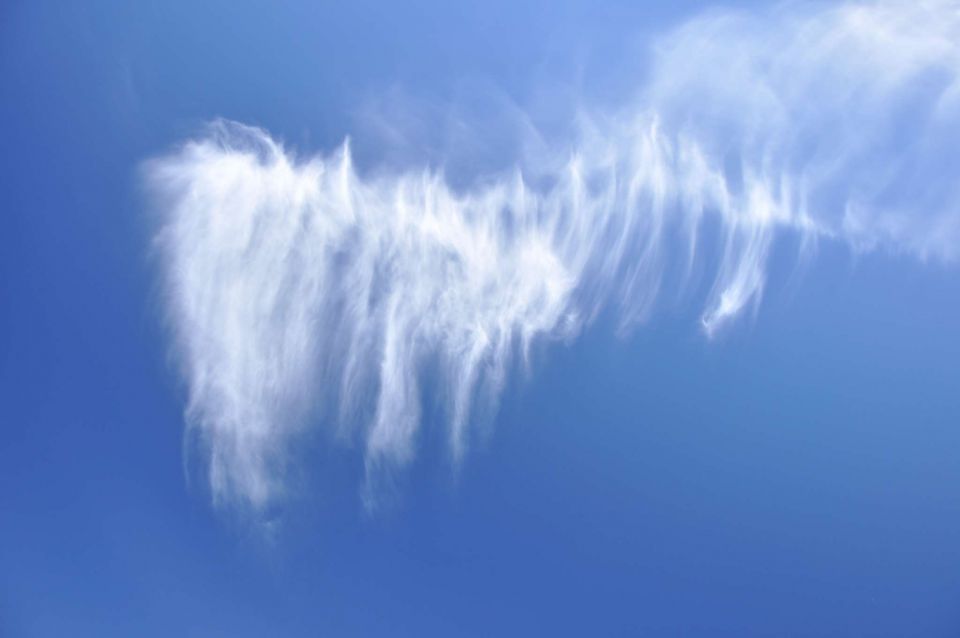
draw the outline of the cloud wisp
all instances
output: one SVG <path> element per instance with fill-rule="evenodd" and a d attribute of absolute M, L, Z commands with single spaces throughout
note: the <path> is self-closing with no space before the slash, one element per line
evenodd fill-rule
<path fill-rule="evenodd" d="M 573 338 L 605 308 L 629 328 L 650 315 L 667 281 L 682 283 L 709 247 L 711 284 L 702 305 L 702 329 L 711 336 L 763 297 L 768 256 L 779 235 L 795 236 L 808 256 L 820 238 L 843 242 L 858 251 L 881 249 L 951 263 L 960 249 L 960 8 L 954 2 L 883 2 L 840 5 L 785 5 L 760 13 L 711 12 L 664 34 L 654 43 L 650 74 L 630 104 L 583 114 L 575 138 L 556 145 L 555 161 L 542 166 L 518 157 L 516 170 L 479 177 L 467 187 L 452 188 L 441 171 L 417 167 L 366 173 L 354 167 L 348 143 L 328 154 L 298 160 L 262 130 L 220 120 L 171 154 L 148 162 L 144 171 L 163 225 L 157 237 L 164 275 L 165 300 L 188 393 L 187 427 L 205 454 L 214 500 L 262 510 L 282 496 L 291 444 L 317 422 L 332 423 L 364 443 L 369 498 L 379 478 L 414 458 L 425 383 L 445 398 L 448 445 L 455 460 L 464 453 L 475 408 L 494 405 L 511 371 L 537 340 Z"/>

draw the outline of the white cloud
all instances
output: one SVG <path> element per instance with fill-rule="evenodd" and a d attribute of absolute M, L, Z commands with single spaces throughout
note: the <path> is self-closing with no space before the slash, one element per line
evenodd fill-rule
<path fill-rule="evenodd" d="M 846 242 L 855 250 L 886 249 L 950 262 L 957 257 L 960 223 L 957 170 L 960 153 L 960 11 L 954 2 L 887 2 L 838 5 L 786 5 L 760 13 L 710 12 L 658 38 L 649 80 L 629 106 L 585 116 L 581 131 L 558 166 L 524 167 L 453 190 L 440 173 L 414 167 L 365 176 L 353 168 L 349 147 L 299 161 L 262 130 L 220 121 L 172 154 L 149 162 L 145 173 L 164 221 L 159 235 L 169 314 L 189 394 L 187 423 L 207 455 L 214 499 L 263 509 L 282 495 L 289 448 L 299 431 L 325 420 L 364 441 L 368 484 L 414 457 L 426 370 L 446 398 L 449 445 L 455 459 L 464 453 L 474 407 L 494 404 L 514 363 L 539 339 L 574 337 L 603 307 L 612 307 L 627 327 L 649 315 L 669 272 L 680 278 L 702 259 L 707 224 L 719 228 L 719 252 L 701 319 L 708 336 L 761 300 L 771 245 L 778 234 L 794 234 L 810 247 L 821 237 Z"/>

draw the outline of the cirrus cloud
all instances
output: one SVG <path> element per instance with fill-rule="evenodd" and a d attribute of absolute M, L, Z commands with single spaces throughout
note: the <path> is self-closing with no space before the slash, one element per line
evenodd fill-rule
<path fill-rule="evenodd" d="M 354 167 L 349 146 L 298 160 L 264 130 L 220 120 L 170 154 L 147 162 L 144 173 L 163 223 L 158 235 L 169 319 L 189 396 L 185 420 L 204 451 L 214 500 L 262 510 L 282 496 L 291 443 L 320 421 L 332 423 L 363 440 L 369 498 L 379 477 L 414 458 L 425 383 L 435 384 L 444 398 L 450 453 L 458 460 L 468 445 L 470 423 L 478 405 L 494 406 L 513 368 L 538 340 L 574 338 L 606 307 L 629 329 L 654 311 L 666 281 L 683 283 L 709 247 L 711 284 L 701 306 L 702 329 L 709 336 L 761 301 L 768 257 L 778 236 L 795 236 L 806 250 L 822 239 L 844 242 L 854 251 L 883 250 L 952 263 L 960 246 L 960 179 L 960 9 L 953 1 L 783 5 L 761 12 L 710 11 L 657 38 L 651 50 L 651 73 L 630 104 L 583 113 L 576 136 L 554 144 L 558 161 L 539 166 L 518 157 L 516 170 L 479 177 L 467 186 L 453 188 L 440 171 L 416 166 L 366 173 Z"/>

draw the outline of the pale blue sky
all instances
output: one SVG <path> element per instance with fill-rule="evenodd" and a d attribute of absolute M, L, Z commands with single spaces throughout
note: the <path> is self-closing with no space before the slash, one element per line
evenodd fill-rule
<path fill-rule="evenodd" d="M 957 49 L 943 44 L 957 28 L 889 2 L 861 41 L 828 47 L 839 20 L 817 5 L 774 6 L 640 3 L 387 4 L 235 3 L 11 3 L 0 11 L 0 426 L 0 636 L 622 635 L 627 636 L 955 636 L 960 629 L 960 418 L 960 280 L 957 276 Z M 596 169 L 596 147 L 615 148 L 618 169 L 649 165 L 629 153 L 640 138 L 619 125 L 639 105 L 660 111 L 659 126 L 669 147 L 666 220 L 683 219 L 691 174 L 677 139 L 691 135 L 736 196 L 749 191 L 749 171 L 776 173 L 772 223 L 746 204 L 723 209 L 709 192 L 690 278 L 683 276 L 683 237 L 675 227 L 657 245 L 662 287 L 645 321 L 619 331 L 622 315 L 646 298 L 622 283 L 639 253 L 630 252 L 608 278 L 571 266 L 570 252 L 549 242 L 528 254 L 513 244 L 515 218 L 497 228 L 502 269 L 462 269 L 497 282 L 490 297 L 405 266 L 421 255 L 384 229 L 378 243 L 396 254 L 380 287 L 336 289 L 348 301 L 398 292 L 426 352 L 466 356 L 454 337 L 461 325 L 538 325 L 525 371 L 513 346 L 499 402 L 474 397 L 460 461 L 453 456 L 447 403 L 461 367 L 415 366 L 416 400 L 378 409 L 382 379 L 363 387 L 352 421 L 313 401 L 328 400 L 327 379 L 286 353 L 277 359 L 291 370 L 279 395 L 261 382 L 257 344 L 292 334 L 286 306 L 262 306 L 262 293 L 230 306 L 225 283 L 274 282 L 250 258 L 223 267 L 231 253 L 216 241 L 157 246 L 160 229 L 244 207 L 219 203 L 172 212 L 183 192 L 150 190 L 154 159 L 204 194 L 210 162 L 183 167 L 182 144 L 218 117 L 260 128 L 300 160 L 320 154 L 328 164 L 346 135 L 354 141 L 357 192 L 378 188 L 374 175 L 419 176 L 424 168 L 442 169 L 455 192 L 479 193 L 518 165 L 547 202 L 551 186 L 568 178 L 550 162 L 572 150 Z M 208 421 L 192 430 L 218 443 L 254 430 L 231 413 L 264 415 L 268 433 L 245 450 L 274 459 L 264 466 L 224 452 L 227 488 L 210 481 L 211 451 L 185 435 L 192 399 Z M 365 350 L 348 350 L 330 325 L 341 310 L 308 304 L 308 334 L 291 352 L 316 352 L 333 369 L 351 352 L 376 377 Z M 216 303 L 193 314 L 179 309 L 194 288 L 169 283 L 207 260 L 220 265 L 206 282 Z M 520 294 L 553 281 L 573 281 L 556 314 Z M 455 292 L 456 308 L 405 306 L 406 294 L 437 289 Z M 782 174 L 811 188 L 805 217 L 784 203 Z M 249 358 L 226 363 L 210 352 L 228 326 Z M 705 331 L 727 289 L 746 295 L 743 306 Z M 198 370 L 207 364 L 228 390 L 211 396 L 198 390 Z M 285 213 L 273 196 L 251 190 L 267 225 Z M 409 442 L 392 429 L 416 403 L 421 413 Z M 382 448 L 365 419 L 378 410 L 391 415 Z M 584 313 L 597 297 L 599 316 L 561 335 L 571 312 Z M 809 26 L 810 56 L 790 52 L 797 24 Z M 283 281 L 300 281 L 310 267 L 284 259 Z M 512 315 L 499 302 L 506 289 L 530 303 Z M 289 194 L 257 163 L 250 180 Z M 866 57 L 878 32 L 892 60 Z M 578 129 L 577 113 L 598 123 L 594 138 Z M 236 319 L 247 307 L 283 321 Z M 259 480 L 275 486 L 262 502 L 249 487 Z M 819 91 L 816 103 L 794 96 L 795 87 Z M 226 158 L 244 156 L 235 138 L 226 140 Z M 287 400 L 307 395 L 306 417 Z M 563 235 L 575 244 L 591 234 L 584 230 Z M 782 55 L 762 57 L 772 37 Z M 606 235 L 590 255 L 610 253 Z M 317 298 L 335 296 L 328 279 Z M 748 285 L 760 272 L 762 292 Z"/>

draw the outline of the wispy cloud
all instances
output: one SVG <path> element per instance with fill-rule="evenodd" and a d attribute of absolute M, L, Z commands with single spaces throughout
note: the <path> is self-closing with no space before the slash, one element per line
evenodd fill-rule
<path fill-rule="evenodd" d="M 478 404 L 494 405 L 512 368 L 538 339 L 573 338 L 605 307 L 631 327 L 653 311 L 666 277 L 683 282 L 709 247 L 712 283 L 702 305 L 702 328 L 709 336 L 762 299 L 771 244 L 782 234 L 794 235 L 807 250 L 823 238 L 844 242 L 857 251 L 881 249 L 950 262 L 960 250 L 960 9 L 955 2 L 885 2 L 839 5 L 785 5 L 758 13 L 710 12 L 660 37 L 653 48 L 651 74 L 632 104 L 583 114 L 576 138 L 557 145 L 562 161 L 534 166 L 518 157 L 518 168 L 454 189 L 438 171 L 420 168 L 357 172 L 347 144 L 334 152 L 300 161 L 262 130 L 220 121 L 170 155 L 148 162 L 145 173 L 164 221 L 159 236 L 169 314 L 189 394 L 186 421 L 207 455 L 212 493 L 217 501 L 264 508 L 282 494 L 289 447 L 300 432 L 321 421 L 333 423 L 363 440 L 370 496 L 380 476 L 409 462 L 414 454 L 427 371 L 446 399 L 449 448 L 456 459 L 465 452 L 471 415 Z"/>

